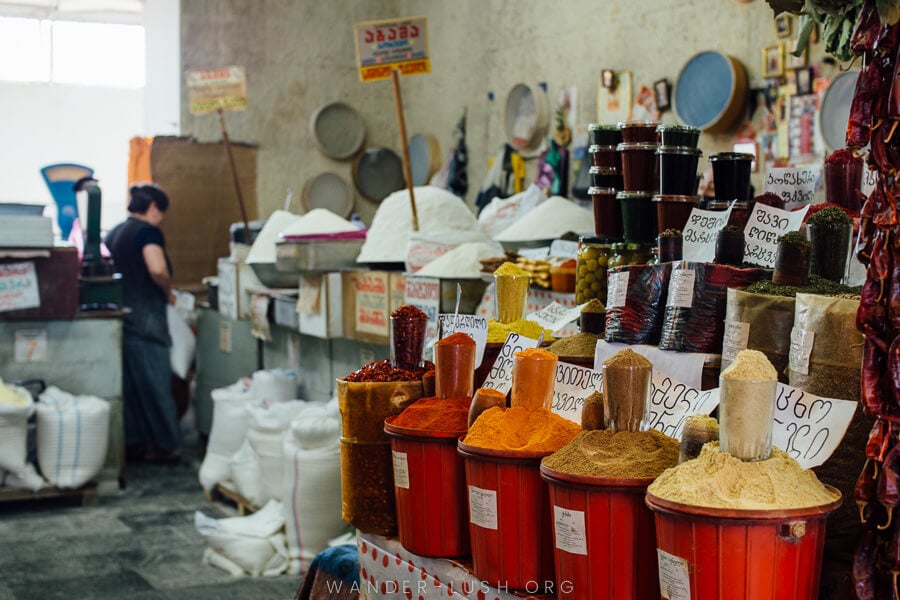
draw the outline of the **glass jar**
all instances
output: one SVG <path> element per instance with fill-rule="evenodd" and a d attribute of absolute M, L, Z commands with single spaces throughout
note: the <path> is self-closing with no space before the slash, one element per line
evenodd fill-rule
<path fill-rule="evenodd" d="M 625 251 L 628 259 L 627 265 L 642 265 L 647 263 L 650 258 L 650 247 L 647 245 L 633 242 L 630 242 L 625 244 Z"/>
<path fill-rule="evenodd" d="M 651 257 L 647 263 L 650 266 L 659 264 L 659 257 L 658 248 L 655 247 L 650 249 Z"/>
<path fill-rule="evenodd" d="M 611 254 L 611 245 L 606 238 L 582 237 L 579 242 L 576 265 L 576 279 L 575 296 L 576 304 L 581 304 L 595 298 L 606 304 L 607 280 L 606 274 Z"/>
<path fill-rule="evenodd" d="M 629 265 L 628 256 L 625 243 L 616 243 L 611 245 L 611 255 L 608 262 L 608 268 L 612 268 L 617 267 Z"/>

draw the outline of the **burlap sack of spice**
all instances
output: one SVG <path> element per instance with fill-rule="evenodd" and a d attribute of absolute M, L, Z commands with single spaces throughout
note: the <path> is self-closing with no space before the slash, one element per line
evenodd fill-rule
<path fill-rule="evenodd" d="M 392 382 L 348 382 L 338 378 L 337 385 L 339 409 L 342 417 L 341 468 L 342 519 L 364 533 L 390 535 L 396 531 L 396 514 L 393 484 L 393 472 L 390 440 L 383 432 L 384 420 L 388 417 L 398 414 L 423 395 L 422 383 L 418 381 Z"/>
<path fill-rule="evenodd" d="M 727 332 L 730 324 L 746 323 L 748 327 L 747 349 L 758 350 L 765 354 L 775 368 L 782 383 L 788 383 L 787 369 L 791 342 L 791 330 L 794 324 L 795 298 L 750 293 L 735 289 L 728 289 L 727 296 L 725 326 Z M 723 354 L 721 367 L 723 371 L 731 363 Z"/>
<path fill-rule="evenodd" d="M 796 297 L 794 328 L 811 332 L 814 336 L 807 374 L 788 368 L 790 385 L 821 397 L 859 401 L 863 342 L 863 336 L 856 330 L 856 316 L 860 301 L 799 293 Z M 838 488 L 844 496 L 843 506 L 828 519 L 823 567 L 822 593 L 825 598 L 842 598 L 841 590 L 846 590 L 851 580 L 852 557 L 861 530 L 857 509 L 852 499 L 855 482 L 865 463 L 865 447 L 874 419 L 864 414 L 862 407 L 858 406 L 856 412 L 844 437 L 834 454 L 822 466 L 813 469 L 821 481 Z"/>

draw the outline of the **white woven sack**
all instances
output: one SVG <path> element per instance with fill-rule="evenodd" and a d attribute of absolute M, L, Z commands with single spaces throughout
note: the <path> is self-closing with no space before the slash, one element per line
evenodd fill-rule
<path fill-rule="evenodd" d="M 263 486 L 263 498 L 282 500 L 283 488 L 283 442 L 291 422 L 306 408 L 306 402 L 297 400 L 271 404 L 260 404 L 249 407 L 251 426 L 247 434 L 247 438 L 259 458 L 260 470 Z"/>
<path fill-rule="evenodd" d="M 309 403 L 297 415 L 290 425 L 292 437 L 296 446 L 302 449 L 310 449 L 333 443 L 341 434 L 341 418 L 336 401 L 327 403 Z"/>
<path fill-rule="evenodd" d="M 90 481 L 101 469 L 105 461 L 108 443 L 110 402 L 94 396 L 74 396 L 51 385 L 40 397 L 40 402 L 36 405 L 37 421 L 37 445 L 38 463 L 45 478 L 51 483 L 61 488 L 78 488 Z"/>
<path fill-rule="evenodd" d="M 195 512 L 195 526 L 210 548 L 251 576 L 273 576 L 284 572 L 288 564 L 283 529 L 284 524 L 283 508 L 278 501 L 270 501 L 261 509 L 250 516 L 215 519 L 206 516 L 199 512 Z M 211 561 L 214 565 L 218 561 Z"/>
<path fill-rule="evenodd" d="M 252 398 L 249 383 L 241 380 L 229 386 L 212 390 L 213 410 L 212 424 L 205 457 L 199 471 L 198 478 L 204 490 L 210 491 L 217 483 L 228 480 L 230 473 L 230 459 L 244 441 L 249 424 L 249 416 L 246 409 Z"/>
<path fill-rule="evenodd" d="M 22 398 L 23 404 L 0 403 L 0 470 L 9 471 L 15 473 L 19 472 L 25 467 L 27 460 L 27 421 L 34 411 L 34 403 L 29 392 L 23 388 L 11 385 L 3 384 Z"/>
<path fill-rule="evenodd" d="M 253 383 L 252 390 L 254 400 L 259 403 L 267 403 L 283 402 L 297 398 L 297 387 L 298 383 L 295 370 L 272 369 L 253 372 Z"/>
<path fill-rule="evenodd" d="M 245 439 L 243 446 L 230 458 L 230 471 L 231 479 L 239 493 L 255 507 L 261 506 L 268 498 L 266 497 L 261 475 L 259 458 L 249 441 Z"/>
<path fill-rule="evenodd" d="M 318 552 L 326 548 L 330 540 L 340 534 L 346 528 L 341 516 L 340 446 L 338 434 L 326 445 L 311 449 L 303 449 L 297 446 L 293 436 L 288 436 L 284 443 L 284 495 L 285 527 L 290 565 L 288 569 L 290 573 L 300 573 L 302 564 L 308 565 Z"/>

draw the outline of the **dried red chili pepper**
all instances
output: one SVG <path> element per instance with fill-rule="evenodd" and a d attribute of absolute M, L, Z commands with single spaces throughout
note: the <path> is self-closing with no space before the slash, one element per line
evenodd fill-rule
<path fill-rule="evenodd" d="M 387 359 L 367 364 L 357 371 L 351 373 L 345 377 L 345 381 L 356 382 L 380 382 L 413 381 L 421 380 L 426 371 L 435 368 L 433 364 L 427 361 L 423 367 L 412 369 L 393 368 L 389 359 Z"/>
<path fill-rule="evenodd" d="M 860 71 L 857 81 L 848 119 L 846 135 L 846 146 L 851 149 L 859 149 L 869 143 L 874 113 L 879 91 L 882 86 L 881 81 L 881 74 L 877 61 L 871 61 L 867 67 Z"/>
<path fill-rule="evenodd" d="M 890 450 L 885 458 L 883 465 L 882 471 L 878 480 L 878 486 L 877 495 L 879 503 L 887 510 L 887 518 L 886 523 L 877 525 L 878 530 L 888 529 L 892 525 L 893 510 L 900 502 L 900 445 L 894 445 Z"/>
<path fill-rule="evenodd" d="M 876 9 L 873 3 L 866 3 L 860 11 L 851 38 L 850 47 L 853 52 L 858 55 L 862 55 L 873 51 L 881 28 L 880 20 Z"/>
<path fill-rule="evenodd" d="M 414 369 L 420 367 L 422 363 L 428 315 L 413 305 L 403 305 L 391 312 L 391 346 L 393 363 L 395 367 L 403 369 Z"/>
<path fill-rule="evenodd" d="M 869 457 L 866 462 L 862 470 L 854 488 L 854 497 L 858 507 L 860 520 L 863 524 L 867 522 L 865 511 L 869 504 L 876 499 L 877 493 L 878 462 Z"/>
<path fill-rule="evenodd" d="M 891 432 L 891 428 L 889 422 L 879 417 L 872 426 L 866 446 L 866 457 L 882 463 L 888 448 L 888 438 Z"/>
<path fill-rule="evenodd" d="M 874 335 L 867 335 L 865 339 L 860 377 L 860 399 L 866 412 L 873 415 L 882 415 L 884 410 L 884 400 L 881 383 L 881 377 L 885 366 L 884 354 L 878 347 L 874 340 L 876 339 Z"/>
<path fill-rule="evenodd" d="M 852 572 L 854 588 L 858 600 L 875 600 L 875 567 L 877 544 L 877 536 L 873 531 L 867 530 L 861 538 L 855 553 Z"/>
<path fill-rule="evenodd" d="M 890 378 L 892 401 L 895 407 L 900 406 L 900 334 L 893 341 L 889 349 L 887 361 Z"/>

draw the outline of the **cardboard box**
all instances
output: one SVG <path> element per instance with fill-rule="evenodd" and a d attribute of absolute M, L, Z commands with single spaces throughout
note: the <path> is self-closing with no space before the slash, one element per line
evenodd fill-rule
<path fill-rule="evenodd" d="M 298 313 L 300 333 L 326 339 L 344 336 L 343 318 L 343 286 L 341 273 L 335 272 L 322 274 L 309 277 L 300 277 L 300 295 L 295 309 Z"/>

